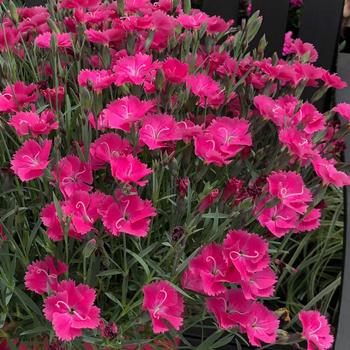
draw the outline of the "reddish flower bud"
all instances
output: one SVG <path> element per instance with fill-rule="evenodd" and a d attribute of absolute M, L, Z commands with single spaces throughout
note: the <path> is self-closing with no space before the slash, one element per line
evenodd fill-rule
<path fill-rule="evenodd" d="M 225 188 L 223 192 L 222 201 L 226 202 L 227 200 L 233 196 L 237 196 L 242 188 L 244 182 L 234 177 L 232 177 L 227 183 Z"/>
<path fill-rule="evenodd" d="M 180 197 L 185 197 L 187 195 L 188 191 L 188 187 L 190 183 L 188 177 L 184 177 L 186 178 L 181 178 L 177 179 L 178 184 L 179 188 L 179 191 Z"/>
<path fill-rule="evenodd" d="M 209 194 L 203 198 L 198 208 L 198 212 L 200 213 L 204 213 L 213 203 L 220 193 L 219 189 L 215 188 Z"/>

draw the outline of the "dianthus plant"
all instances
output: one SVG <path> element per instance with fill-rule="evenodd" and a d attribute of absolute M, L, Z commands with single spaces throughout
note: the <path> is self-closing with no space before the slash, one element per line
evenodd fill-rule
<path fill-rule="evenodd" d="M 339 156 L 348 127 L 337 118 L 350 119 L 350 105 L 341 104 L 325 114 L 314 105 L 328 90 L 346 86 L 338 76 L 314 65 L 318 55 L 313 46 L 298 39 L 289 41 L 286 60 L 264 57 L 265 39 L 253 50 L 252 41 L 262 22 L 257 13 L 239 26 L 190 8 L 189 1 L 165 0 L 154 2 L 147 0 L 63 0 L 49 2 L 46 7 L 18 8 L 11 2 L 1 3 L 0 50 L 1 83 L 0 98 L 1 214 L 0 271 L 1 311 L 0 316 L 2 349 L 146 349 L 193 348 L 189 335 L 199 330 L 204 339 L 203 349 L 216 348 L 233 340 L 256 347 L 299 343 L 309 349 L 329 349 L 334 341 L 327 319 L 316 310 L 303 310 L 291 320 L 283 296 L 275 293 L 283 262 L 276 259 L 283 250 L 282 237 L 305 235 L 319 227 L 324 206 L 320 204 L 328 187 L 350 185 Z"/>

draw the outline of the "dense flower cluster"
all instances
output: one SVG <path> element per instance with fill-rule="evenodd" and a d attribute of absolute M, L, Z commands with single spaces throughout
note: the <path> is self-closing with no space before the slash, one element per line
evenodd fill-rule
<path fill-rule="evenodd" d="M 346 85 L 338 76 L 314 65 L 318 55 L 313 46 L 287 35 L 284 52 L 288 59 L 264 58 L 244 51 L 250 42 L 238 43 L 252 38 L 219 17 L 211 16 L 173 0 L 133 0 L 102 2 L 98 0 L 63 0 L 47 7 L 11 8 L 0 28 L 0 55 L 12 55 L 19 66 L 26 62 L 30 73 L 16 76 L 10 68 L 0 95 L 0 114 L 16 143 L 10 161 L 12 171 L 19 178 L 23 193 L 34 188 L 41 196 L 40 209 L 31 213 L 36 230 L 39 216 L 43 229 L 36 249 L 49 252 L 29 264 L 24 278 L 26 289 L 43 296 L 43 314 L 50 323 L 57 342 L 50 347 L 60 348 L 60 341 L 77 341 L 85 334 L 86 349 L 107 348 L 115 341 L 125 349 L 134 349 L 141 343 L 143 349 L 176 348 L 178 340 L 171 341 L 158 335 L 171 330 L 181 332 L 187 314 L 198 316 L 198 306 L 204 305 L 221 330 L 234 330 L 246 335 L 251 346 L 283 342 L 280 316 L 266 300 L 274 296 L 279 271 L 271 257 L 270 242 L 293 233 L 309 232 L 320 226 L 321 213 L 319 192 L 323 186 L 344 186 L 350 184 L 350 176 L 340 169 L 338 155 L 345 129 L 334 118 L 336 112 L 350 122 L 350 105 L 340 104 L 324 115 L 300 94 L 304 87 L 312 87 L 323 93 L 332 88 L 340 89 Z M 328 350 L 333 341 L 327 320 L 316 311 L 304 311 L 298 316 L 304 328 L 297 341 L 307 340 L 309 349 Z M 261 19 L 252 17 L 245 30 L 256 32 Z M 135 333 L 148 334 L 137 345 L 133 344 Z M 107 302 L 118 306 L 110 312 Z"/>

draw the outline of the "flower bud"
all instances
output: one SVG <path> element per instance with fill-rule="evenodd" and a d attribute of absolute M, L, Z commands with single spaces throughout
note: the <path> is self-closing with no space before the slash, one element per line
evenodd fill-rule
<path fill-rule="evenodd" d="M 207 195 L 203 198 L 198 208 L 198 212 L 200 213 L 204 213 L 214 202 L 219 195 L 220 193 L 219 189 L 215 188 Z"/>

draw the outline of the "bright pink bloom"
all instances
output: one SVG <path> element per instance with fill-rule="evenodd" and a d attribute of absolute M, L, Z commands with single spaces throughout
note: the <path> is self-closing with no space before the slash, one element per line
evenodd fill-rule
<path fill-rule="evenodd" d="M 58 129 L 59 125 L 56 118 L 55 114 L 50 110 L 46 110 L 39 115 L 34 112 L 18 112 L 13 115 L 8 123 L 14 128 L 19 136 L 23 136 L 31 134 L 33 136 L 43 135 L 47 135 L 53 130 Z"/>
<path fill-rule="evenodd" d="M 141 101 L 138 97 L 134 96 L 128 96 L 116 100 L 107 105 L 107 108 L 102 111 L 102 115 L 100 117 L 99 124 L 103 124 L 102 125 L 107 128 L 116 129 L 122 130 L 126 132 L 130 132 L 132 125 L 137 122 L 143 120 L 146 114 L 152 109 L 154 105 L 154 101 Z"/>
<path fill-rule="evenodd" d="M 60 5 L 59 3 L 60 8 L 76 9 L 80 8 L 84 8 L 88 9 L 90 8 L 94 8 L 100 4 L 101 2 L 101 0 L 61 0 Z"/>
<path fill-rule="evenodd" d="M 325 119 L 324 115 L 319 112 L 318 111 L 315 106 L 307 102 L 303 104 L 299 110 L 295 115 L 293 121 L 296 125 L 300 123 L 303 127 L 303 131 L 307 134 L 311 135 L 317 132 L 325 129 Z"/>
<path fill-rule="evenodd" d="M 251 345 L 261 347 L 261 341 L 265 342 L 270 344 L 275 343 L 277 335 L 277 330 L 279 326 L 279 321 L 276 315 L 262 304 L 258 303 L 254 303 L 252 306 L 249 319 L 245 327 L 248 337 L 248 339 Z"/>
<path fill-rule="evenodd" d="M 334 112 L 338 113 L 349 122 L 350 122 L 350 104 L 346 103 L 341 103 L 334 107 L 333 110 Z"/>
<path fill-rule="evenodd" d="M 287 31 L 289 32 L 285 33 L 283 48 L 283 52 L 282 50 L 283 56 L 286 56 L 292 53 L 293 53 L 293 43 L 294 41 L 292 37 L 293 33 L 292 31 Z"/>
<path fill-rule="evenodd" d="M 273 296 L 274 292 L 274 286 L 277 281 L 276 275 L 270 267 L 267 267 L 262 270 L 252 273 L 248 278 L 248 280 L 241 280 L 237 282 L 241 285 L 243 293 L 246 299 L 250 300 L 254 300 L 260 297 L 269 297 Z"/>
<path fill-rule="evenodd" d="M 19 81 L 15 83 L 6 87 L 0 95 L 0 112 L 8 112 L 20 109 L 27 106 L 31 103 L 36 102 L 38 98 L 37 89 L 37 84 L 32 84 L 26 85 L 24 82 Z"/>
<path fill-rule="evenodd" d="M 156 216 L 156 212 L 150 201 L 141 199 L 138 195 L 128 195 L 121 198 L 116 202 L 112 202 L 104 212 L 102 213 L 104 226 L 110 231 L 113 236 L 118 236 L 122 233 L 126 233 L 134 236 L 141 237 L 147 236 L 149 229 L 151 217 Z"/>
<path fill-rule="evenodd" d="M 347 186 L 345 185 L 350 185 L 350 176 L 343 172 L 336 169 L 335 165 L 335 161 L 322 158 L 319 156 L 312 160 L 312 164 L 317 175 L 322 179 L 324 184 L 327 185 L 332 184 L 338 187 Z"/>
<path fill-rule="evenodd" d="M 134 56 L 129 56 L 122 58 L 118 60 L 113 68 L 116 77 L 115 81 L 116 85 L 121 86 L 127 83 L 130 83 L 136 85 L 140 85 L 144 83 L 146 79 L 150 77 L 155 68 L 155 67 L 152 61 L 152 56 L 139 53 Z"/>
<path fill-rule="evenodd" d="M 246 299 L 243 294 L 242 290 L 234 288 L 226 291 L 218 296 L 209 298 L 206 299 L 206 304 L 208 311 L 214 314 L 216 318 L 220 328 L 225 329 L 230 329 L 237 326 L 241 326 L 244 327 L 247 323 L 249 319 L 250 315 L 250 311 L 252 306 L 252 301 Z"/>
<path fill-rule="evenodd" d="M 177 59 L 172 57 L 170 57 L 165 61 L 163 62 L 162 66 L 164 73 L 166 79 L 171 82 L 177 84 L 179 84 L 185 81 L 188 74 L 189 68 L 188 64 L 187 63 L 183 63 Z"/>
<path fill-rule="evenodd" d="M 235 267 L 241 276 L 241 278 L 247 280 L 252 273 L 260 271 L 268 266 L 270 259 L 268 253 L 268 243 L 256 234 L 254 234 L 241 230 L 230 230 L 228 233 L 223 243 L 223 249 L 224 256 L 227 262 Z"/>
<path fill-rule="evenodd" d="M 64 237 L 64 231 L 58 216 L 55 205 L 54 203 L 50 203 L 44 207 L 41 211 L 40 217 L 43 223 L 47 229 L 47 234 L 50 239 L 54 241 L 61 241 Z M 80 234 L 76 232 L 71 224 L 68 231 L 68 236 L 76 238 L 80 238 Z M 66 215 L 65 217 L 64 212 L 61 213 L 63 214 L 62 221 L 63 226 L 68 221 Z M 62 208 L 63 204 L 61 201 L 60 205 Z"/>
<path fill-rule="evenodd" d="M 169 16 L 162 11 L 154 11 L 151 16 L 151 22 L 152 20 L 151 28 L 154 32 L 154 36 L 150 46 L 150 48 L 158 51 L 163 50 L 167 48 L 169 39 L 173 36 L 177 23 L 173 16 Z"/>
<path fill-rule="evenodd" d="M 71 217 L 71 222 L 77 233 L 84 235 L 88 233 L 94 229 L 94 225 L 95 221 L 99 218 L 98 208 L 104 197 L 101 193 L 97 192 L 91 194 L 87 192 L 78 190 L 73 192 L 67 201 L 65 201 L 62 207 L 65 215 Z"/>
<path fill-rule="evenodd" d="M 6 21 L 6 18 L 2 20 L 2 24 L 0 28 L 0 52 L 4 51 L 8 49 L 13 49 L 15 46 L 20 40 L 20 36 L 18 30 L 10 20 Z"/>
<path fill-rule="evenodd" d="M 295 39 L 293 44 L 292 47 L 293 53 L 295 53 L 297 57 L 303 59 L 307 57 L 309 57 L 307 61 L 312 63 L 317 61 L 318 57 L 318 53 L 314 46 L 310 43 L 304 43 L 301 39 L 297 38 L 298 39 Z"/>
<path fill-rule="evenodd" d="M 37 260 L 31 263 L 27 268 L 25 276 L 25 284 L 26 288 L 39 294 L 47 293 L 51 291 L 56 291 L 58 284 L 58 276 L 62 275 L 68 270 L 68 266 L 64 263 L 57 259 L 57 260 L 52 256 L 46 256 L 44 260 L 41 261 Z"/>
<path fill-rule="evenodd" d="M 299 314 L 299 318 L 302 324 L 303 328 L 302 336 L 307 340 L 307 350 L 326 350 L 331 348 L 334 341 L 334 339 L 331 333 L 330 326 L 325 316 L 321 315 L 318 311 L 301 311 Z"/>
<path fill-rule="evenodd" d="M 181 139 L 181 134 L 177 126 L 175 119 L 170 115 L 162 114 L 164 115 L 151 115 L 146 117 L 141 128 L 139 132 L 139 136 L 141 141 L 148 146 L 149 149 L 153 150 L 166 147 L 170 141 L 175 141 Z"/>
<path fill-rule="evenodd" d="M 179 122 L 177 122 L 177 127 L 180 132 L 181 136 L 181 138 L 185 143 L 189 143 L 194 137 L 202 134 L 203 132 L 203 125 L 196 125 L 191 121 L 187 119 L 188 120 L 183 120 Z"/>
<path fill-rule="evenodd" d="M 65 197 L 69 197 L 75 192 L 80 190 L 85 191 L 91 190 L 91 184 L 93 180 L 92 173 L 90 165 L 82 162 L 80 160 L 77 156 L 70 155 L 63 158 L 58 162 L 58 167 L 54 170 L 54 174 L 55 178 L 59 181 L 59 186 L 62 193 Z"/>
<path fill-rule="evenodd" d="M 111 133 L 107 133 L 100 136 L 95 142 L 91 144 L 90 148 L 91 164 L 94 170 L 102 168 L 105 164 L 109 163 L 113 158 L 129 154 L 132 152 L 132 148 L 130 144 L 126 139 L 122 139 L 118 134 Z"/>
<path fill-rule="evenodd" d="M 197 74 L 188 76 L 186 83 L 188 89 L 195 95 L 199 97 L 199 105 L 204 108 L 208 106 L 215 108 L 220 107 L 224 102 L 225 96 L 224 91 L 225 90 L 221 88 L 220 84 L 207 75 L 199 73 Z"/>
<path fill-rule="evenodd" d="M 15 154 L 11 162 L 11 168 L 18 177 L 23 181 L 27 181 L 35 179 L 42 176 L 50 161 L 48 160 L 51 149 L 52 142 L 49 140 L 45 140 L 41 145 L 33 140 L 27 140 L 22 146 Z"/>
<path fill-rule="evenodd" d="M 238 118 L 218 117 L 212 121 L 210 125 L 206 131 L 212 135 L 214 139 L 216 144 L 219 144 L 220 151 L 224 154 L 226 154 L 229 159 L 233 157 L 244 148 L 252 145 L 252 139 L 250 134 L 248 130 L 249 129 L 249 125 L 248 121 Z"/>
<path fill-rule="evenodd" d="M 215 141 L 212 134 L 208 133 L 204 133 L 198 135 L 194 137 L 195 153 L 197 157 L 201 158 L 208 164 L 214 164 L 218 166 L 222 166 L 230 163 L 231 161 L 227 158 L 229 158 L 227 154 L 222 153 L 220 149 L 220 143 Z"/>
<path fill-rule="evenodd" d="M 119 180 L 124 183 L 129 184 L 134 183 L 140 186 L 145 186 L 148 182 L 148 180 L 140 180 L 148 175 L 152 173 L 152 169 L 148 168 L 146 164 L 142 163 L 139 159 L 129 154 L 130 155 L 117 157 L 111 160 L 111 165 L 112 173 L 113 177 Z"/>
<path fill-rule="evenodd" d="M 337 89 L 342 89 L 346 87 L 347 87 L 347 83 L 342 80 L 337 74 L 332 74 L 326 70 L 324 70 L 321 78 L 324 82 L 327 87 Z"/>
<path fill-rule="evenodd" d="M 226 261 L 225 261 L 223 253 L 223 248 L 217 244 L 213 243 L 202 248 L 199 254 L 189 262 L 189 265 L 182 278 L 182 286 L 187 289 L 188 289 L 211 296 L 217 295 L 226 291 L 226 287 L 224 286 L 224 282 L 232 282 L 234 281 L 231 276 L 231 272 Z"/>
<path fill-rule="evenodd" d="M 81 70 L 78 76 L 78 81 L 79 85 L 85 87 L 90 87 L 90 85 L 92 89 L 98 93 L 102 92 L 102 90 L 107 88 L 113 84 L 115 80 L 115 78 L 112 72 L 105 70 L 92 70 L 84 69 L 82 70 Z"/>
<path fill-rule="evenodd" d="M 312 196 L 311 191 L 307 189 L 301 176 L 301 175 L 295 172 L 281 172 L 273 172 L 267 179 L 270 194 L 280 199 L 282 204 L 294 210 L 298 213 L 302 214 L 306 212 L 308 205 L 312 200 Z"/>
<path fill-rule="evenodd" d="M 316 156 L 316 151 L 313 149 L 314 147 L 309 135 L 308 135 L 302 131 L 298 130 L 292 127 L 290 128 L 282 129 L 279 133 L 279 139 L 281 143 L 285 145 L 288 149 L 291 155 L 295 156 L 302 161 L 306 161 L 311 159 Z"/>
<path fill-rule="evenodd" d="M 181 14 L 177 19 L 180 24 L 186 29 L 194 29 L 198 30 L 203 25 L 201 24 L 207 23 L 209 16 L 203 12 L 197 10 L 194 14 L 190 15 L 185 14 Z"/>
<path fill-rule="evenodd" d="M 65 90 L 64 86 L 58 86 L 58 88 L 49 88 L 41 90 L 41 93 L 45 99 L 47 101 L 51 104 L 52 108 L 56 110 L 60 108 L 65 96 Z"/>
<path fill-rule="evenodd" d="M 211 34 L 222 33 L 226 32 L 233 23 L 233 20 L 228 22 L 227 22 L 223 19 L 220 17 L 216 16 L 212 16 L 208 18 L 207 22 L 207 26 L 206 30 L 208 34 Z"/>
<path fill-rule="evenodd" d="M 215 188 L 207 195 L 203 198 L 199 205 L 198 210 L 199 213 L 204 213 L 214 202 L 219 195 L 220 193 L 219 189 Z"/>
<path fill-rule="evenodd" d="M 85 33 L 86 36 L 88 41 L 95 43 L 106 45 L 108 45 L 112 43 L 120 42 L 125 36 L 125 31 L 122 29 L 116 28 L 112 28 L 103 31 L 91 29 L 86 30 Z"/>
<path fill-rule="evenodd" d="M 94 329 L 98 327 L 100 320 L 100 309 L 93 305 L 96 297 L 95 290 L 83 284 L 76 285 L 74 281 L 70 280 L 66 280 L 61 282 L 58 286 L 56 294 L 45 299 L 44 306 L 44 312 L 45 316 L 53 325 L 54 330 L 58 338 L 65 341 L 70 341 L 77 337 L 82 335 L 82 329 Z"/>
<path fill-rule="evenodd" d="M 296 228 L 298 224 L 298 216 L 294 209 L 292 209 L 280 203 L 272 207 L 263 209 L 258 217 L 258 221 L 262 226 L 267 228 L 271 233 L 277 237 L 282 237 Z"/>
<path fill-rule="evenodd" d="M 321 213 L 320 209 L 312 209 L 306 216 L 302 218 L 302 219 L 299 223 L 295 231 L 296 232 L 301 232 L 312 231 L 320 227 L 320 223 Z"/>
<path fill-rule="evenodd" d="M 150 0 L 125 0 L 125 11 L 128 13 L 139 13 L 137 12 L 147 13 L 151 11 L 152 9 L 152 5 Z"/>
<path fill-rule="evenodd" d="M 38 35 L 35 39 L 35 43 L 38 47 L 43 48 L 51 48 L 52 35 L 55 35 L 57 44 L 57 47 L 64 48 L 70 48 L 72 47 L 71 34 L 69 33 L 53 34 L 49 32 L 45 32 L 45 33 Z"/>
<path fill-rule="evenodd" d="M 153 332 L 157 334 L 159 333 L 163 333 L 169 330 L 169 323 L 175 330 L 179 330 L 183 322 L 183 318 L 182 316 L 184 309 L 184 305 L 183 298 L 169 282 L 162 280 L 163 281 L 154 282 L 143 287 L 144 298 L 143 302 L 142 309 L 148 311 L 153 324 Z"/>

